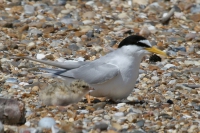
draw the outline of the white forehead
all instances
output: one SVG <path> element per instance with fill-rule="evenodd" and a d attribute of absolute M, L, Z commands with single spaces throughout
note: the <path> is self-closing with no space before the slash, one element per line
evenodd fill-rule
<path fill-rule="evenodd" d="M 147 40 L 140 40 L 139 42 L 143 43 L 151 47 L 152 47 L 151 43 Z"/>

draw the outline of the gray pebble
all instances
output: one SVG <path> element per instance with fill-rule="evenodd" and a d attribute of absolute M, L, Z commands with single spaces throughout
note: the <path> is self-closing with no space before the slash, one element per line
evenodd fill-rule
<path fill-rule="evenodd" d="M 76 111 L 80 114 L 88 114 L 90 112 L 86 110 L 78 110 Z"/>
<path fill-rule="evenodd" d="M 7 78 L 5 82 L 8 83 L 17 83 L 19 81 L 15 78 L 8 78 L 8 80 Z"/>
<path fill-rule="evenodd" d="M 194 5 L 190 10 L 191 13 L 200 13 L 200 5 Z"/>
<path fill-rule="evenodd" d="M 86 34 L 88 38 L 90 38 L 94 37 L 94 32 L 92 31 L 88 31 Z"/>
<path fill-rule="evenodd" d="M 55 47 L 57 47 L 62 44 L 62 41 L 60 40 L 52 40 L 52 43 L 51 41 L 50 46 Z"/>
<path fill-rule="evenodd" d="M 73 22 L 74 22 L 72 18 L 62 18 L 61 21 L 62 23 L 67 24 L 73 24 Z"/>
<path fill-rule="evenodd" d="M 32 29 L 30 30 L 29 31 L 29 35 L 32 36 L 42 36 L 43 33 L 41 33 L 43 32 L 37 29 Z"/>
<path fill-rule="evenodd" d="M 141 127 L 140 128 L 144 126 L 145 120 L 140 120 L 136 122 L 137 126 Z"/>
<path fill-rule="evenodd" d="M 1 121 L 0 122 L 0 133 L 4 133 L 4 127 Z"/>
<path fill-rule="evenodd" d="M 0 51 L 8 49 L 6 47 L 3 43 L 0 43 Z"/>
<path fill-rule="evenodd" d="M 94 129 L 100 129 L 102 131 L 103 130 L 107 130 L 108 126 L 109 125 L 103 122 L 98 122 L 100 123 L 96 123 L 94 127 Z"/>
<path fill-rule="evenodd" d="M 65 5 L 67 0 L 57 0 L 57 5 L 60 6 Z"/>
<path fill-rule="evenodd" d="M 35 6 L 29 5 L 24 5 L 24 10 L 25 14 L 29 15 L 33 15 L 35 10 L 34 7 Z"/>
<path fill-rule="evenodd" d="M 68 48 L 71 50 L 76 51 L 80 48 L 75 44 L 73 43 L 71 44 L 70 44 Z"/>
<path fill-rule="evenodd" d="M 106 103 L 107 102 L 100 102 L 95 104 L 92 106 L 96 109 L 103 109 L 105 107 Z"/>

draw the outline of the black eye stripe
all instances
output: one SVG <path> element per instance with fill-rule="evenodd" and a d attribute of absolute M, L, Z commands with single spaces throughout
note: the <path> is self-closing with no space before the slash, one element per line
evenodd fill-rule
<path fill-rule="evenodd" d="M 123 40 L 122 40 L 118 46 L 118 48 L 120 48 L 124 46 L 131 45 L 135 45 L 146 48 L 152 47 L 142 42 L 139 41 L 146 40 L 147 40 L 147 39 L 141 36 L 137 35 L 132 35 L 130 36 L 129 36 Z"/>

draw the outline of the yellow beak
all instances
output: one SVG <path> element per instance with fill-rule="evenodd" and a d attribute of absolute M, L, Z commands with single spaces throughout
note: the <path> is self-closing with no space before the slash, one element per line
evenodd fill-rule
<path fill-rule="evenodd" d="M 154 47 L 149 48 L 145 48 L 147 51 L 158 54 L 166 56 L 168 55 L 164 52 L 160 50 L 153 46 Z"/>

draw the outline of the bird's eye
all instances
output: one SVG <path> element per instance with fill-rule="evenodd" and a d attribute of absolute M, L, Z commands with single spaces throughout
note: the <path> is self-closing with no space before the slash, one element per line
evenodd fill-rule
<path fill-rule="evenodd" d="M 81 87 L 85 88 L 88 86 L 84 85 Z"/>

